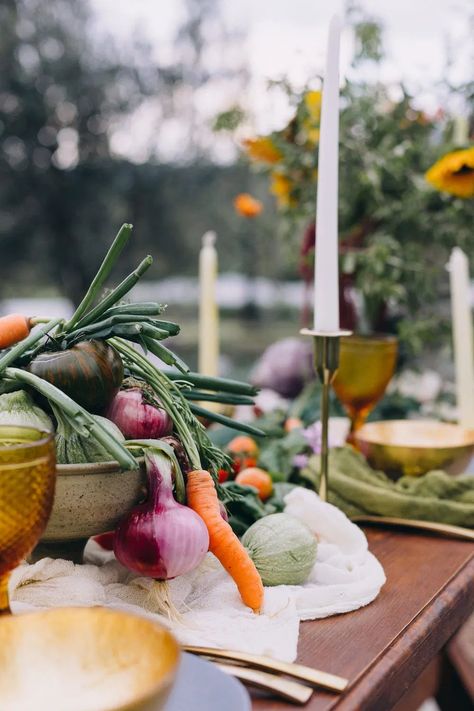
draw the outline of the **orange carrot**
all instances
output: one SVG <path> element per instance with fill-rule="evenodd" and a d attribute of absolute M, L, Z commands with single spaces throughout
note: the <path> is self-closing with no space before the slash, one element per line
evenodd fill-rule
<path fill-rule="evenodd" d="M 243 601 L 247 605 L 255 612 L 260 612 L 263 604 L 264 590 L 260 575 L 253 562 L 228 523 L 222 518 L 214 482 L 209 472 L 202 470 L 197 470 L 187 473 L 187 503 L 204 521 L 208 530 L 210 541 L 209 549 L 218 559 L 236 583 Z"/>
<path fill-rule="evenodd" d="M 0 318 L 0 349 L 6 348 L 22 340 L 28 336 L 31 330 L 30 319 L 20 314 L 10 314 Z"/>

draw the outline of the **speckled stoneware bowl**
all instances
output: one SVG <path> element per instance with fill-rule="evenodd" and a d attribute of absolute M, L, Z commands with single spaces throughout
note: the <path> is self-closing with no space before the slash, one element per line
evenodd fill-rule
<path fill-rule="evenodd" d="M 122 470 L 116 461 L 91 464 L 79 464 L 57 465 L 57 476 L 53 509 L 46 529 L 41 539 L 40 545 L 42 554 L 60 555 L 65 551 L 82 550 L 88 538 L 114 529 L 121 517 L 146 494 L 146 475 L 143 460 L 138 460 L 138 468 L 134 470 Z"/>

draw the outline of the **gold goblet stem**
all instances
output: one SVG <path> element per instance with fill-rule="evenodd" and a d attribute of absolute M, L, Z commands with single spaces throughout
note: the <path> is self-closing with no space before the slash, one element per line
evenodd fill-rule
<path fill-rule="evenodd" d="M 340 337 L 344 335 L 350 335 L 350 331 L 341 331 L 326 333 L 308 329 L 302 329 L 301 334 L 313 336 L 314 342 L 314 357 L 315 369 L 322 383 L 321 406 L 321 429 L 320 482 L 319 495 L 322 501 L 327 501 L 329 488 L 328 477 L 328 457 L 329 445 L 328 441 L 329 427 L 329 389 L 337 371 L 339 360 L 339 351 Z"/>
<path fill-rule="evenodd" d="M 328 370 L 325 370 L 322 382 L 321 409 L 321 421 L 322 425 L 321 440 L 321 473 L 319 495 L 323 501 L 327 501 L 328 491 L 328 436 L 329 414 L 329 396 L 330 374 Z"/>

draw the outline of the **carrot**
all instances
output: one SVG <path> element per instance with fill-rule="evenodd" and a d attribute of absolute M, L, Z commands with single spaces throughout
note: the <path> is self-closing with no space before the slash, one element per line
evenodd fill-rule
<path fill-rule="evenodd" d="M 209 550 L 215 555 L 235 582 L 242 598 L 243 602 L 255 612 L 260 612 L 263 604 L 264 590 L 260 575 L 253 562 L 228 523 L 222 518 L 214 482 L 209 472 L 202 470 L 195 470 L 188 473 L 187 478 L 187 503 L 203 520 L 207 527 L 210 540 Z"/>
<path fill-rule="evenodd" d="M 6 348 L 24 339 L 29 335 L 31 328 L 30 319 L 20 314 L 10 314 L 0 318 L 0 349 Z"/>

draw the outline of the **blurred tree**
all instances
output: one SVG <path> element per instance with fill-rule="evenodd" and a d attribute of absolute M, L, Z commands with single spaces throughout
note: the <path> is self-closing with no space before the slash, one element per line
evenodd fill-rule
<path fill-rule="evenodd" d="M 366 60 L 376 62 L 380 62 L 384 57 L 383 34 L 383 25 L 379 19 L 367 14 L 355 0 L 347 0 L 345 10 L 346 20 L 352 27 L 354 35 L 354 51 L 351 65 L 356 66 Z"/>
<path fill-rule="evenodd" d="M 158 256 L 158 272 L 194 272 L 201 233 L 211 227 L 220 231 L 227 246 L 221 262 L 229 268 L 238 261 L 238 247 L 231 233 L 236 228 L 231 199 L 246 185 L 248 170 L 243 166 L 220 168 L 208 161 L 213 127 L 194 115 L 195 93 L 212 87 L 212 95 L 219 95 L 220 81 L 242 81 L 239 60 L 222 61 L 227 35 L 218 12 L 218 0 L 186 0 L 186 16 L 178 33 L 173 61 L 158 66 L 145 42 L 133 47 L 132 57 L 121 58 L 115 46 L 97 35 L 88 2 L 71 0 L 3 0 L 0 7 L 0 237 L 3 258 L 0 262 L 0 294 L 17 292 L 29 285 L 50 284 L 76 303 L 90 280 L 105 249 L 122 221 L 132 221 L 136 226 L 134 240 L 119 268 L 125 270 L 147 250 Z M 177 119 L 184 137 L 178 146 L 178 162 L 201 161 L 199 166 L 156 165 L 159 156 L 151 145 L 149 164 L 135 165 L 114 155 L 110 143 L 111 131 L 118 125 L 123 125 L 147 100 L 150 125 L 158 119 L 157 132 L 168 117 Z"/>
<path fill-rule="evenodd" d="M 181 77 L 173 96 L 172 108 L 174 115 L 179 115 L 185 130 L 178 158 L 187 162 L 216 158 L 215 147 L 227 143 L 227 154 L 231 146 L 231 160 L 237 158 L 235 148 L 229 136 L 223 134 L 217 135 L 213 132 L 216 114 L 233 100 L 237 102 L 248 84 L 249 75 L 242 49 L 243 36 L 241 30 L 228 30 L 221 13 L 221 0 L 184 0 L 185 17 L 177 33 L 175 43 L 175 63 Z"/>
<path fill-rule="evenodd" d="M 4 0 L 0 7 L 0 211 L 0 235 L 4 257 L 0 264 L 0 274 L 4 279 L 15 263 L 28 274 L 30 264 L 60 285 L 65 294 L 76 302 L 89 279 L 102 249 L 102 226 L 111 220 L 110 211 L 114 210 L 113 222 L 117 223 L 126 215 L 109 199 L 114 180 L 113 170 L 104 161 L 110 156 L 108 130 L 110 122 L 138 105 L 145 89 L 135 69 L 118 61 L 110 47 L 98 49 L 94 44 L 90 28 L 90 16 L 87 2 L 76 3 L 72 0 Z"/>

